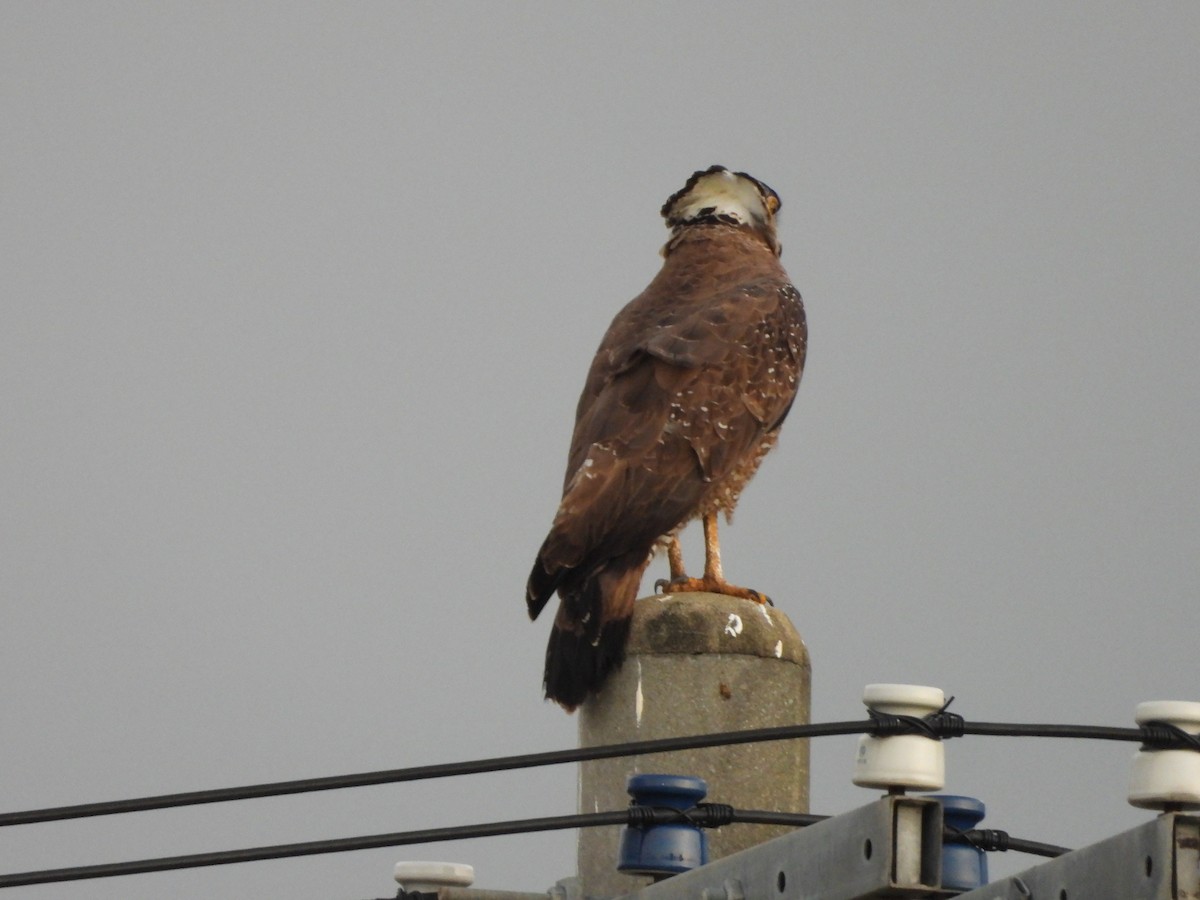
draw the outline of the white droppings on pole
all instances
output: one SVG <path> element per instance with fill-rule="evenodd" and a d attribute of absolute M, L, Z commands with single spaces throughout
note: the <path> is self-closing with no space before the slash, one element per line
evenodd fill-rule
<path fill-rule="evenodd" d="M 728 619 L 725 629 L 725 633 L 732 637 L 736 637 L 742 633 L 743 627 L 743 623 L 740 617 L 736 614 L 730 613 Z"/>
<path fill-rule="evenodd" d="M 644 706 L 644 699 L 642 685 L 642 667 L 641 660 L 637 659 L 638 674 L 635 698 L 635 721 L 636 727 L 640 728 Z"/>

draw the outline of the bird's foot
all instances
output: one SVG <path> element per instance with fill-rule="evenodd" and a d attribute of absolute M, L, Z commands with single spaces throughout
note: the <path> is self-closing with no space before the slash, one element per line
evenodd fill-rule
<path fill-rule="evenodd" d="M 766 595 L 754 590 L 730 584 L 722 579 L 708 577 L 700 578 L 685 578 L 671 580 L 660 579 L 654 584 L 657 593 L 676 593 L 703 592 L 727 595 L 749 600 L 765 605 L 774 606 L 773 601 Z"/>

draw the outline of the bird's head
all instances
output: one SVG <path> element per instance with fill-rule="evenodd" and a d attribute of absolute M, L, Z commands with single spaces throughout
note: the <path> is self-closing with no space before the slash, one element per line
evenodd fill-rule
<path fill-rule="evenodd" d="M 674 236 L 688 226 L 704 224 L 725 224 L 748 227 L 759 233 L 777 255 L 781 250 L 776 235 L 776 216 L 782 204 L 777 193 L 766 184 L 743 172 L 732 172 L 722 166 L 714 165 L 707 169 L 695 172 L 681 189 L 672 195 L 662 207 L 661 213 Z M 664 253 L 672 246 L 669 241 Z"/>

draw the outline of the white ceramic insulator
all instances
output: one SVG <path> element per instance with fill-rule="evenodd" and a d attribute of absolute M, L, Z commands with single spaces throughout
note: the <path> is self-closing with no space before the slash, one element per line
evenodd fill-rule
<path fill-rule="evenodd" d="M 926 791 L 942 789 L 946 780 L 943 742 L 920 735 L 912 734 L 881 737 L 864 735 L 860 738 L 853 780 L 859 786 L 892 790 L 896 789 Z M 868 708 L 884 714 L 923 717 L 941 710 L 946 703 L 942 689 L 927 686 L 896 684 L 872 684 L 865 687 L 863 701 Z"/>
<path fill-rule="evenodd" d="M 1142 750 L 1135 754 L 1131 774 L 1128 801 L 1133 806 L 1151 809 L 1200 809 L 1200 752 L 1186 749 L 1164 749 L 1160 750 Z M 1164 722 L 1175 725 L 1189 734 L 1200 735 L 1200 702 L 1180 701 L 1149 701 L 1138 704 L 1135 711 L 1135 719 L 1139 725 L 1155 722 Z"/>
<path fill-rule="evenodd" d="M 427 861 L 400 861 L 394 866 L 394 879 L 407 891 L 434 892 L 440 887 L 468 887 L 474 882 L 474 866 L 460 863 Z"/>

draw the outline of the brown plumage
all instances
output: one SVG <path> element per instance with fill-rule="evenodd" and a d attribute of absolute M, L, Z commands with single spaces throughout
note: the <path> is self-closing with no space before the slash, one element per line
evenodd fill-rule
<path fill-rule="evenodd" d="M 527 605 L 534 619 L 556 590 L 561 598 L 546 654 L 545 693 L 570 711 L 601 686 L 608 673 L 620 665 L 641 577 L 657 544 L 668 544 L 672 591 L 707 590 L 764 600 L 757 592 L 727 584 L 722 576 L 716 530 L 717 513 L 731 514 L 740 493 L 774 442 L 795 395 L 805 359 L 806 325 L 800 297 L 779 262 L 774 217 L 781 203 L 773 190 L 749 176 L 716 166 L 696 173 L 662 208 L 673 234 L 663 250 L 664 266 L 648 287 L 616 315 L 592 363 L 578 404 L 561 504 L 527 583 Z M 706 551 L 705 577 L 688 579 L 684 573 L 676 533 L 693 518 L 704 519 Z"/>

